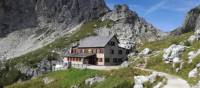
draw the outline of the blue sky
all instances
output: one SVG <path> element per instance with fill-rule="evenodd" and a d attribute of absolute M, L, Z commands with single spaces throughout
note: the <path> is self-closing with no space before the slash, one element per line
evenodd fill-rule
<path fill-rule="evenodd" d="M 127 4 L 131 10 L 137 11 L 136 12 L 140 15 L 138 16 L 145 18 L 148 22 L 152 24 L 156 27 L 163 31 L 170 31 L 180 26 L 183 22 L 187 12 L 191 9 L 198 5 L 200 5 L 200 0 L 105 0 L 108 6 L 112 9 L 115 4 Z"/>

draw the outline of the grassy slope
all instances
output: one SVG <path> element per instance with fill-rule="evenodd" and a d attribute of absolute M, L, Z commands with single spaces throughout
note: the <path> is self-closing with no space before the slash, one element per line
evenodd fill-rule
<path fill-rule="evenodd" d="M 81 28 L 77 31 L 73 33 L 70 35 L 66 35 L 61 38 L 57 39 L 52 43 L 42 48 L 38 49 L 34 51 L 21 56 L 16 58 L 10 59 L 11 60 L 7 61 L 6 66 L 7 68 L 0 71 L 0 87 L 4 85 L 8 85 L 13 83 L 13 82 L 17 81 L 17 79 L 22 75 L 13 67 L 17 64 L 22 63 L 26 65 L 34 68 L 35 66 L 36 68 L 37 63 L 46 57 L 52 55 L 51 51 L 57 49 L 63 50 L 62 49 L 67 47 L 72 43 L 78 41 L 83 38 L 88 36 L 94 34 L 94 29 L 97 28 L 105 26 L 109 27 L 112 23 L 111 21 L 104 21 L 104 22 L 96 20 L 92 20 L 92 21 L 87 22 L 83 24 Z"/>
<path fill-rule="evenodd" d="M 182 41 L 185 40 L 189 39 L 187 38 L 193 33 L 189 32 L 191 33 L 187 33 L 179 36 L 170 36 L 162 40 L 160 40 L 153 42 L 146 42 L 142 45 L 139 45 L 139 50 L 143 50 L 145 48 L 149 48 L 155 51 L 157 50 L 161 50 L 165 48 L 167 48 L 172 44 L 177 44 Z"/>
<path fill-rule="evenodd" d="M 8 88 L 69 88 L 74 85 L 80 85 L 81 88 L 132 88 L 134 84 L 133 79 L 134 76 L 137 75 L 148 75 L 149 73 L 138 69 L 128 68 L 123 68 L 123 69 L 108 71 L 99 71 L 86 69 L 86 70 L 71 69 L 64 71 L 59 71 L 50 73 L 34 79 L 24 82 L 15 84 L 7 87 Z M 90 77 L 96 76 L 94 75 L 98 75 L 106 77 L 106 80 L 98 84 L 95 84 L 90 87 L 86 85 L 84 85 L 84 80 Z M 44 77 L 48 77 L 53 79 L 56 80 L 46 86 L 42 81 L 42 80 Z M 150 87 L 145 87 L 148 88 L 152 88 Z M 150 86 L 152 85 L 147 85 Z"/>
<path fill-rule="evenodd" d="M 187 48 L 184 52 L 181 57 L 184 61 L 185 62 L 184 65 L 183 69 L 179 72 L 177 73 L 176 74 L 175 69 L 172 68 L 172 64 L 166 64 L 162 61 L 162 57 L 163 53 L 162 51 L 159 55 L 150 57 L 148 60 L 147 68 L 154 69 L 156 70 L 165 72 L 182 77 L 183 78 L 188 81 L 191 85 L 196 83 L 200 78 L 200 77 L 194 78 L 188 78 L 188 74 L 190 70 L 191 71 L 196 65 L 196 64 L 200 62 L 200 56 L 198 56 L 195 58 L 194 58 L 192 63 L 190 64 L 187 63 L 188 59 L 188 52 L 193 51 L 199 49 L 200 49 L 200 42 L 195 42 L 188 47 L 190 48 Z M 146 47 L 150 48 L 154 50 L 159 50 L 163 51 L 163 49 L 168 47 L 172 44 L 175 44 L 185 40 L 191 35 L 191 33 L 188 33 L 184 34 L 180 36 L 172 36 L 164 40 L 162 40 L 154 42 L 146 43 L 142 46 L 141 45 L 141 49 L 145 48 Z"/>

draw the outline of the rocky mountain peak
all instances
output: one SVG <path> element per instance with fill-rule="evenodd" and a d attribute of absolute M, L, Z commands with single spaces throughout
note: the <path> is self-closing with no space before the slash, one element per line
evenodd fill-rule
<path fill-rule="evenodd" d="M 193 31 L 196 29 L 197 29 L 198 23 L 200 20 L 200 6 L 198 6 L 190 10 L 187 14 L 184 22 L 181 27 L 178 28 L 173 31 L 172 30 L 172 34 L 175 34 L 176 35 L 188 32 Z"/>
<path fill-rule="evenodd" d="M 114 22 L 114 23 L 110 29 L 111 30 L 104 29 L 104 31 L 110 31 L 106 33 L 112 33 L 117 34 L 118 38 L 120 42 L 120 46 L 125 48 L 129 49 L 135 46 L 136 43 L 141 43 L 143 41 L 151 41 L 158 40 L 160 37 L 161 32 L 156 28 L 154 27 L 142 18 L 137 15 L 137 13 L 129 9 L 130 8 L 126 5 L 115 5 L 113 10 L 105 14 L 102 18 L 103 22 L 105 20 L 110 20 Z M 98 33 L 102 33 L 102 30 L 101 32 Z"/>
<path fill-rule="evenodd" d="M 116 5 L 115 5 L 113 10 L 104 16 L 103 20 L 107 19 L 115 21 L 117 21 L 121 19 L 125 19 L 129 18 L 138 17 L 136 12 L 131 11 L 128 6 L 124 4 L 122 5 L 118 5 L 120 4 Z"/>
<path fill-rule="evenodd" d="M 126 4 L 120 5 L 119 4 L 114 6 L 114 11 L 118 11 L 122 12 L 130 10 L 129 9 L 129 8 Z"/>

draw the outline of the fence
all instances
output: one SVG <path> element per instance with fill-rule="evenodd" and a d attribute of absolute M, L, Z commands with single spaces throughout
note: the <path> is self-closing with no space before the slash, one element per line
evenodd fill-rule
<path fill-rule="evenodd" d="M 71 64 L 71 67 L 81 69 L 87 69 L 87 66 L 89 65 L 85 64 Z"/>
<path fill-rule="evenodd" d="M 85 64 L 66 64 L 68 65 L 61 64 L 57 64 L 57 65 L 52 67 L 52 70 L 55 71 L 61 70 L 65 70 L 72 67 L 72 68 L 83 69 L 87 69 L 87 66 L 89 65 Z"/>

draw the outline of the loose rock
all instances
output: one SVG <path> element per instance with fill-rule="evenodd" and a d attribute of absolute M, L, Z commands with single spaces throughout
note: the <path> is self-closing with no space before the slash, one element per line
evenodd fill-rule
<path fill-rule="evenodd" d="M 46 77 L 44 78 L 43 79 L 44 84 L 48 84 L 53 82 L 55 80 L 47 77 Z"/>
<path fill-rule="evenodd" d="M 189 72 L 188 76 L 189 78 L 196 77 L 197 77 L 198 71 L 198 70 L 199 69 L 195 68 Z"/>
<path fill-rule="evenodd" d="M 94 83 L 98 83 L 104 81 L 105 79 L 105 77 L 102 77 L 96 76 L 92 78 L 90 78 L 85 80 L 85 85 L 89 85 L 90 86 L 94 84 Z"/>
<path fill-rule="evenodd" d="M 194 58 L 199 55 L 200 55 L 200 49 L 196 51 L 192 51 L 188 53 L 188 59 L 189 59 L 188 63 L 192 63 L 193 58 Z"/>
<path fill-rule="evenodd" d="M 138 54 L 141 56 L 144 55 L 147 55 L 151 53 L 151 50 L 149 48 L 146 48 Z"/>

